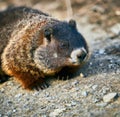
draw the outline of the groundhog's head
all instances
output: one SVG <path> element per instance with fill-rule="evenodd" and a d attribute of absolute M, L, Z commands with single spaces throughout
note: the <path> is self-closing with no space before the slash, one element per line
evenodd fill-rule
<path fill-rule="evenodd" d="M 88 54 L 88 48 L 85 40 L 81 34 L 77 31 L 76 23 L 74 20 L 70 20 L 67 24 L 67 22 L 56 22 L 48 24 L 42 29 L 44 35 L 43 36 L 43 42 L 35 52 L 34 59 L 36 64 L 38 68 L 48 75 L 53 74 L 60 71 L 63 67 L 69 66 L 71 67 L 80 66 L 86 58 Z"/>

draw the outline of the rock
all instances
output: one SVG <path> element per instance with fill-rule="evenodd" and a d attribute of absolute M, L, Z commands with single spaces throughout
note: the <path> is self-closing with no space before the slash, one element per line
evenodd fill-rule
<path fill-rule="evenodd" d="M 58 108 L 60 109 L 56 109 L 48 115 L 51 117 L 55 117 L 59 115 L 61 113 L 67 109 L 65 108 Z"/>
<path fill-rule="evenodd" d="M 106 95 L 103 97 L 103 101 L 108 103 L 115 100 L 115 99 L 118 95 L 116 92 L 114 93 L 110 93 Z"/>
<path fill-rule="evenodd" d="M 0 92 L 3 93 L 4 93 L 5 89 L 3 88 L 1 88 Z"/>
<path fill-rule="evenodd" d="M 18 94 L 14 96 L 17 98 L 19 98 L 24 94 Z"/>
<path fill-rule="evenodd" d="M 93 85 L 92 88 L 93 90 L 97 90 L 95 89 L 99 86 L 97 85 Z"/>
<path fill-rule="evenodd" d="M 18 110 L 14 109 L 13 112 L 14 113 Z"/>
<path fill-rule="evenodd" d="M 82 94 L 82 96 L 87 97 L 88 96 L 88 92 L 87 91 L 83 91 Z"/>
<path fill-rule="evenodd" d="M 45 92 L 45 97 L 50 97 L 50 93 L 49 92 Z"/>
<path fill-rule="evenodd" d="M 117 16 L 120 16 L 120 10 L 116 10 L 115 13 Z"/>
<path fill-rule="evenodd" d="M 74 80 L 76 81 L 72 82 L 73 87 L 74 86 L 79 84 L 79 81 L 78 80 Z"/>
<path fill-rule="evenodd" d="M 104 49 L 100 49 L 99 52 L 99 54 L 105 54 L 105 50 Z"/>
<path fill-rule="evenodd" d="M 102 89 L 98 92 L 101 93 L 102 96 L 106 95 L 108 91 L 109 93 L 110 89 L 107 87 L 102 87 Z"/>
<path fill-rule="evenodd" d="M 92 67 L 93 63 L 92 62 L 89 63 Z"/>
<path fill-rule="evenodd" d="M 103 102 L 102 103 L 98 103 L 95 105 L 99 107 L 103 107 L 107 106 L 107 103 Z"/>
<path fill-rule="evenodd" d="M 115 114 L 115 117 L 120 117 L 120 112 L 119 112 Z"/>
<path fill-rule="evenodd" d="M 118 93 L 118 97 L 120 97 L 120 93 Z"/>
<path fill-rule="evenodd" d="M 84 78 L 84 74 L 82 73 L 80 73 L 80 77 L 83 78 Z"/>
<path fill-rule="evenodd" d="M 94 5 L 92 8 L 92 9 L 94 12 L 98 12 L 102 14 L 105 13 L 105 9 L 101 6 L 97 5 Z"/>
<path fill-rule="evenodd" d="M 34 91 L 33 96 L 38 96 L 39 94 L 39 92 L 35 92 Z"/>
<path fill-rule="evenodd" d="M 8 100 L 7 103 L 8 106 L 10 106 L 14 103 L 12 101 Z"/>
<path fill-rule="evenodd" d="M 71 106 L 76 106 L 77 102 L 73 101 L 71 102 Z"/>
<path fill-rule="evenodd" d="M 97 98 L 93 98 L 92 101 L 93 103 L 97 103 L 101 100 Z"/>
<path fill-rule="evenodd" d="M 120 30 L 120 23 L 117 23 L 110 28 L 111 32 L 115 34 L 119 34 Z"/>

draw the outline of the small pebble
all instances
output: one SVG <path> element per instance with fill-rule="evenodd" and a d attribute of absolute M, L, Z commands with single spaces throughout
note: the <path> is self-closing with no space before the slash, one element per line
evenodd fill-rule
<path fill-rule="evenodd" d="M 107 92 L 104 88 L 102 92 L 104 94 L 106 94 Z"/>
<path fill-rule="evenodd" d="M 8 100 L 7 103 L 8 105 L 12 105 L 13 103 L 13 102 Z"/>
<path fill-rule="evenodd" d="M 34 94 L 33 92 L 33 96 L 38 96 L 39 94 L 39 92 L 35 92 Z"/>
<path fill-rule="evenodd" d="M 114 100 L 118 95 L 117 93 L 110 93 L 108 94 L 103 97 L 103 101 L 108 103 Z"/>
<path fill-rule="evenodd" d="M 7 85 L 9 85 L 13 86 L 13 83 L 11 82 L 7 82 Z"/>
<path fill-rule="evenodd" d="M 15 95 L 16 98 L 20 98 L 22 95 L 23 94 L 19 94 Z"/>
<path fill-rule="evenodd" d="M 87 97 L 88 96 L 88 92 L 87 91 L 83 91 L 82 94 L 82 96 Z"/>
<path fill-rule="evenodd" d="M 120 10 L 116 10 L 118 11 L 115 11 L 115 14 L 118 16 L 120 16 Z"/>
<path fill-rule="evenodd" d="M 99 86 L 97 85 L 93 85 L 92 88 L 93 90 L 97 90 L 95 89 Z"/>
<path fill-rule="evenodd" d="M 120 117 L 120 112 L 116 112 L 118 113 L 115 113 L 115 117 Z"/>
<path fill-rule="evenodd" d="M 71 104 L 71 106 L 75 106 L 77 103 L 78 102 L 72 101 Z"/>
<path fill-rule="evenodd" d="M 94 12 L 98 12 L 102 14 L 105 12 L 105 9 L 102 7 L 98 5 L 94 5 L 92 8 L 92 9 Z"/>
<path fill-rule="evenodd" d="M 17 110 L 15 109 L 13 110 L 14 114 Z"/>
<path fill-rule="evenodd" d="M 108 66 L 110 70 L 113 66 L 113 64 L 110 64 Z"/>
<path fill-rule="evenodd" d="M 88 64 L 93 65 L 93 63 L 91 62 Z"/>
<path fill-rule="evenodd" d="M 118 93 L 118 97 L 120 97 L 120 93 Z"/>
<path fill-rule="evenodd" d="M 103 102 L 104 103 L 97 103 L 96 106 L 103 107 L 107 106 L 107 103 Z"/>
<path fill-rule="evenodd" d="M 81 88 L 77 87 L 76 86 L 75 91 L 80 91 L 80 89 Z"/>
<path fill-rule="evenodd" d="M 104 49 L 100 49 L 99 52 L 99 54 L 104 54 L 105 52 L 105 50 Z"/>
<path fill-rule="evenodd" d="M 72 82 L 72 85 L 78 85 L 79 84 L 78 80 L 74 80 L 76 81 Z"/>
<path fill-rule="evenodd" d="M 93 98 L 93 103 L 96 103 L 100 101 L 100 99 L 95 98 L 94 100 Z"/>
<path fill-rule="evenodd" d="M 110 29 L 114 34 L 118 34 L 120 30 L 120 23 L 115 23 L 117 24 L 113 25 Z"/>
<path fill-rule="evenodd" d="M 4 93 L 5 89 L 3 88 L 1 88 L 0 92 L 3 93 Z"/>
<path fill-rule="evenodd" d="M 60 109 L 56 109 L 52 112 L 51 112 L 49 116 L 52 117 L 56 117 L 61 113 L 66 110 L 66 108 L 62 108 Z"/>
<path fill-rule="evenodd" d="M 50 97 L 50 93 L 48 92 L 46 92 L 45 95 L 46 97 Z"/>
<path fill-rule="evenodd" d="M 68 107 L 71 107 L 72 106 L 71 103 L 64 104 Z"/>
<path fill-rule="evenodd" d="M 80 73 L 80 77 L 83 78 L 84 78 L 84 74 L 82 73 Z"/>

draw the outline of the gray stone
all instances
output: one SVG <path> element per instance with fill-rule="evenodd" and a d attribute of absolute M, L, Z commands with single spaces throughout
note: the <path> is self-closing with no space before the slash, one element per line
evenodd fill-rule
<path fill-rule="evenodd" d="M 109 93 L 103 97 L 103 101 L 108 103 L 114 100 L 117 95 L 117 93 L 115 92 L 113 93 Z"/>
<path fill-rule="evenodd" d="M 120 112 L 116 113 L 115 112 L 115 117 L 120 117 Z"/>
<path fill-rule="evenodd" d="M 96 106 L 103 107 L 107 106 L 107 103 L 103 102 L 101 103 L 97 103 Z"/>
<path fill-rule="evenodd" d="M 71 106 L 75 106 L 77 103 L 78 102 L 72 101 L 71 104 Z"/>
<path fill-rule="evenodd" d="M 13 109 L 13 113 L 14 113 L 18 110 L 15 109 Z"/>
<path fill-rule="evenodd" d="M 93 90 L 97 90 L 95 89 L 99 86 L 97 85 L 93 85 L 92 88 Z"/>
<path fill-rule="evenodd" d="M 78 79 L 77 81 L 76 79 L 73 83 L 72 81 L 72 85 L 78 85 L 79 83 Z"/>
<path fill-rule="evenodd" d="M 105 50 L 104 49 L 100 49 L 99 52 L 99 54 L 104 54 L 105 52 Z"/>
<path fill-rule="evenodd" d="M 100 99 L 95 98 L 92 100 L 94 104 L 95 103 L 96 103 L 100 101 Z"/>
<path fill-rule="evenodd" d="M 4 93 L 5 89 L 3 88 L 1 88 L 0 92 L 3 93 Z"/>
<path fill-rule="evenodd" d="M 15 95 L 16 98 L 20 98 L 22 95 L 23 94 L 19 94 Z"/>
<path fill-rule="evenodd" d="M 83 73 L 80 73 L 80 77 L 83 78 L 85 77 Z"/>
<path fill-rule="evenodd" d="M 56 109 L 48 115 L 51 117 L 55 117 L 59 115 L 61 113 L 67 109 L 65 108 L 58 108 L 60 109 Z"/>
<path fill-rule="evenodd" d="M 112 33 L 117 34 L 119 34 L 120 32 L 120 23 L 118 23 L 116 24 L 109 29 L 112 31 Z"/>
<path fill-rule="evenodd" d="M 93 11 L 98 12 L 102 14 L 105 12 L 105 9 L 102 7 L 98 5 L 94 5 L 92 8 Z"/>
<path fill-rule="evenodd" d="M 88 96 L 88 92 L 87 91 L 83 91 L 82 94 L 82 96 L 87 97 Z"/>

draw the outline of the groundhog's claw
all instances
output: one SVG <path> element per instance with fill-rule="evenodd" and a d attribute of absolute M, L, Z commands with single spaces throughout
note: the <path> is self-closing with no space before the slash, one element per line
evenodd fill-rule
<path fill-rule="evenodd" d="M 38 91 L 41 89 L 41 90 L 45 89 L 49 87 L 48 83 L 44 82 L 42 83 L 36 83 L 33 88 L 34 89 Z"/>

